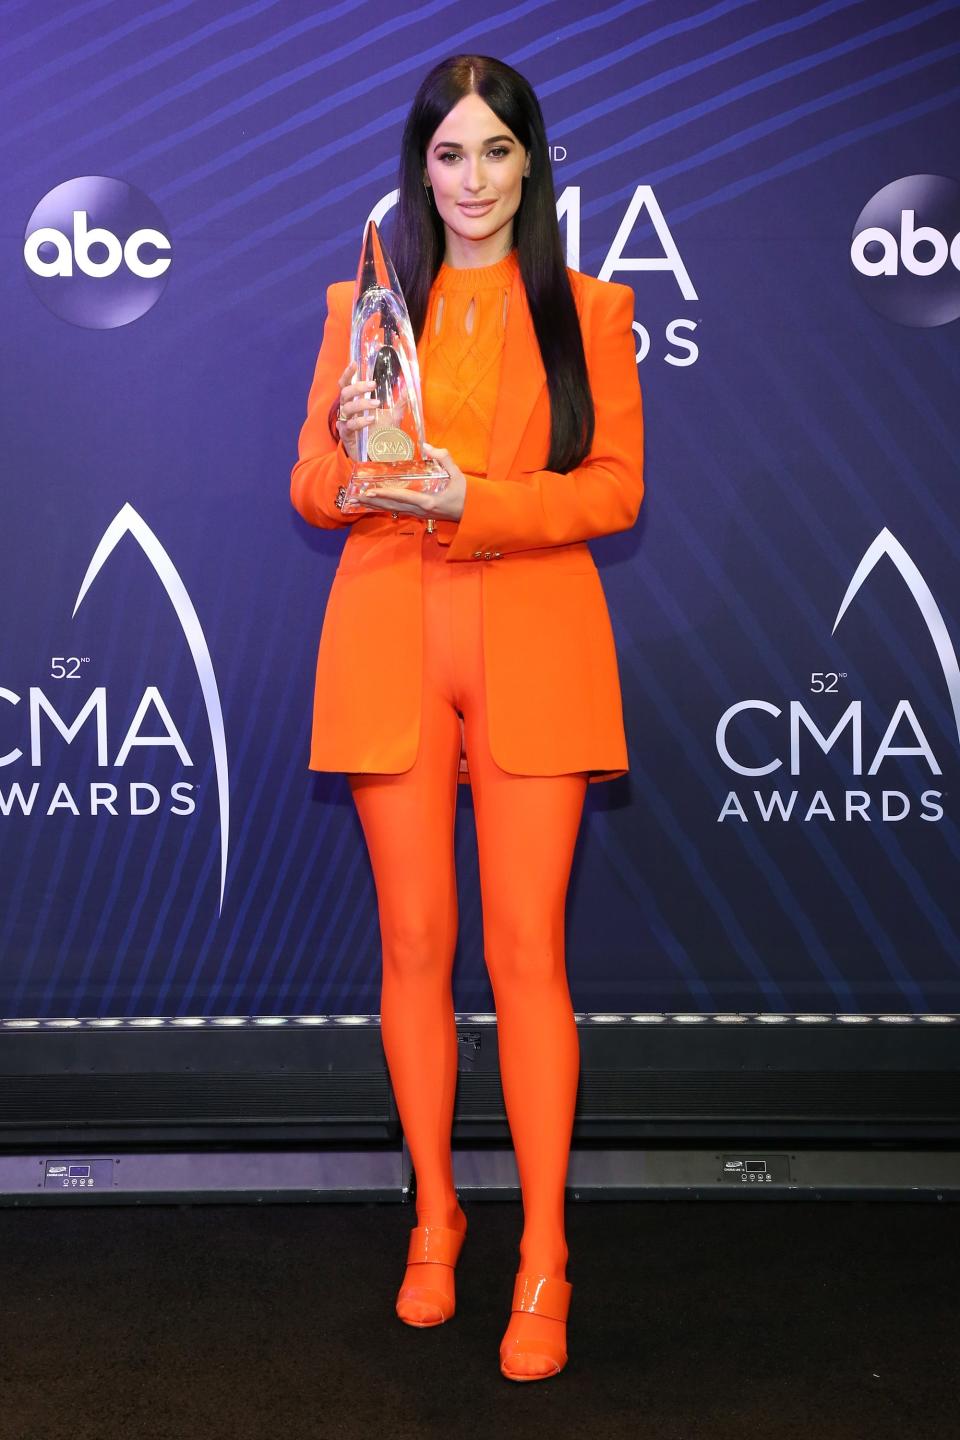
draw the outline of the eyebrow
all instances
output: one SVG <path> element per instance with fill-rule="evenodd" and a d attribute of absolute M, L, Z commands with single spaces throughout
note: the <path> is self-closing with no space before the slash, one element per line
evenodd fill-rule
<path fill-rule="evenodd" d="M 496 135 L 483 141 L 483 145 L 489 145 L 497 141 L 507 141 L 514 144 L 513 136 L 505 135 Z M 461 142 L 449 141 L 443 141 L 436 144 L 433 148 L 436 150 L 443 147 L 463 149 Z"/>

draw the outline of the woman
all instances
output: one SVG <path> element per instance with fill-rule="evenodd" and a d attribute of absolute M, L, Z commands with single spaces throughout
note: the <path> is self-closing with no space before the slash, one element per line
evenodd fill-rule
<path fill-rule="evenodd" d="M 310 769 L 346 771 L 371 859 L 377 893 L 383 960 L 381 1020 L 385 1054 L 416 1176 L 416 1212 L 396 1313 L 411 1326 L 439 1325 L 455 1313 L 454 1269 L 467 1227 L 453 1183 L 450 1143 L 458 1051 L 451 983 L 458 917 L 453 841 L 458 778 L 472 786 L 480 866 L 485 956 L 496 1004 L 501 1079 L 522 1189 L 524 1224 L 512 1308 L 500 1350 L 501 1372 L 515 1381 L 547 1378 L 565 1366 L 569 1299 L 564 1193 L 579 1068 L 578 1039 L 565 969 L 563 910 L 587 783 L 623 775 L 628 765 L 614 640 L 600 579 L 586 540 L 633 526 L 642 500 L 643 419 L 632 328 L 633 291 L 565 268 L 542 112 L 529 83 L 511 67 L 486 56 L 454 56 L 434 67 L 417 91 L 403 134 L 398 202 L 390 248 L 417 338 L 429 448 L 451 476 L 448 488 L 435 496 L 381 483 L 365 493 L 366 508 L 345 516 L 339 508 L 360 429 L 372 421 L 367 391 L 347 369 L 353 282 L 334 283 L 290 489 L 295 509 L 314 526 L 351 528 L 329 596 L 318 654 Z"/>

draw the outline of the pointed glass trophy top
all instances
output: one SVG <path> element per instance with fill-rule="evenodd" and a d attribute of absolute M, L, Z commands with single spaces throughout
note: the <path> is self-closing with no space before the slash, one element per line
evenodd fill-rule
<path fill-rule="evenodd" d="M 404 313 L 406 308 L 399 282 L 391 259 L 380 237 L 376 222 L 371 219 L 366 223 L 354 288 L 354 307 L 365 291 L 376 288 L 392 291 L 403 303 Z"/>

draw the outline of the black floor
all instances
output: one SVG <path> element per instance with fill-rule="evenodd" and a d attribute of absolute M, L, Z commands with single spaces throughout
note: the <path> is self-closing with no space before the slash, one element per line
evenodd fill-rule
<path fill-rule="evenodd" d="M 10 1440 L 283 1440 L 522 1436 L 595 1440 L 795 1437 L 799 1440 L 941 1440 L 960 1435 L 956 1381 L 960 1268 L 956 1207 L 906 1203 L 569 1203 L 567 1214 L 573 1288 L 567 1369 L 549 1381 L 520 1385 L 499 1376 L 497 1355 L 516 1270 L 520 1206 L 465 1201 L 469 1231 L 458 1271 L 458 1314 L 445 1326 L 418 1332 L 392 1313 L 413 1211 L 397 1205 L 329 1205 L 0 1209 L 0 1438 Z"/>

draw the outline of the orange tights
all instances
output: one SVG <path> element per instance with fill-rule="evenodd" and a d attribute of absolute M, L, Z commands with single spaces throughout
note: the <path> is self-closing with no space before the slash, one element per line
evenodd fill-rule
<path fill-rule="evenodd" d="M 414 766 L 401 774 L 351 774 L 348 778 L 370 856 L 376 886 L 383 957 L 381 1015 L 383 1045 L 404 1133 L 416 1173 L 417 1224 L 466 1225 L 454 1188 L 450 1144 L 457 1066 L 457 1045 L 451 979 L 458 924 L 454 834 L 462 714 L 474 806 L 481 886 L 485 959 L 496 1005 L 501 1080 L 521 1186 L 524 1219 L 519 1268 L 563 1279 L 567 1258 L 564 1224 L 564 1193 L 579 1069 L 579 1043 L 565 968 L 564 915 L 569 876 L 587 784 L 584 773 L 544 777 L 509 774 L 497 766 L 488 747 L 480 600 L 484 561 L 446 562 L 438 539 L 423 531 L 424 650 L 420 747 Z"/>

